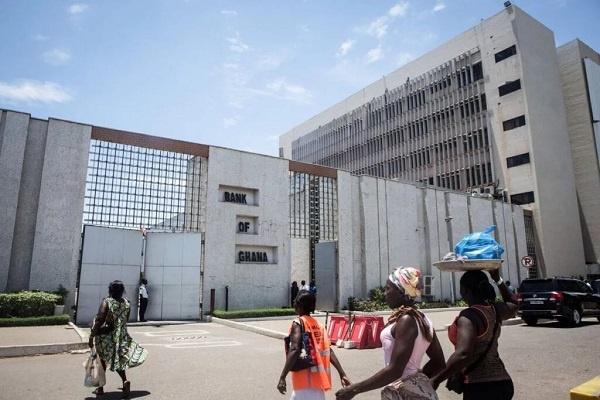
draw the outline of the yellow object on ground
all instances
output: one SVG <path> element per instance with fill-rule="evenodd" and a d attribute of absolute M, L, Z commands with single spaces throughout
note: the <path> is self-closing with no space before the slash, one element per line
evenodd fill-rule
<path fill-rule="evenodd" d="M 600 400 L 600 376 L 597 377 L 574 388 L 570 392 L 570 400 L 591 400 L 595 399 Z"/>

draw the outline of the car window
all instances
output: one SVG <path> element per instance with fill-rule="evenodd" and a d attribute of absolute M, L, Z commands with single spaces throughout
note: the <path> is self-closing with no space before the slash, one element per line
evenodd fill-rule
<path fill-rule="evenodd" d="M 581 292 L 581 289 L 575 280 L 559 280 L 558 282 L 558 286 L 560 291 L 573 292 Z"/>
<path fill-rule="evenodd" d="M 585 282 L 577 281 L 577 283 L 579 287 L 579 291 L 583 293 L 590 293 L 594 292 L 592 290 Z"/>
<path fill-rule="evenodd" d="M 543 280 L 526 280 L 522 281 L 521 285 L 519 288 L 519 292 L 548 292 L 556 290 L 554 282 L 552 279 L 547 279 Z"/>

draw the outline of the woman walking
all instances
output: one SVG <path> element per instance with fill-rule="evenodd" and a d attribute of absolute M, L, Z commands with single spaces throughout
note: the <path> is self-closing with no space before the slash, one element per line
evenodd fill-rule
<path fill-rule="evenodd" d="M 127 331 L 127 323 L 130 312 L 130 301 L 123 297 L 124 286 L 121 281 L 116 280 L 109 284 L 109 296 L 102 300 L 91 330 L 89 341 L 89 348 L 96 347 L 96 351 L 101 361 L 104 370 L 109 369 L 118 373 L 122 380 L 123 386 L 123 399 L 128 398 L 130 393 L 130 383 L 127 379 L 125 369 L 141 365 L 147 357 L 147 351 L 138 345 L 129 335 Z M 97 395 L 105 394 L 102 386 L 93 391 Z"/>
<path fill-rule="evenodd" d="M 455 346 L 455 351 L 449 358 L 445 369 L 432 378 L 432 384 L 436 389 L 440 383 L 456 374 L 450 382 L 462 384 L 463 388 L 463 400 L 509 400 L 513 398 L 514 388 L 512 380 L 499 356 L 498 349 L 498 340 L 501 333 L 501 321 L 511 318 L 518 312 L 518 302 L 516 297 L 504 283 L 497 269 L 490 271 L 490 276 L 496 283 L 502 296 L 503 302 L 495 302 L 495 290 L 489 282 L 487 275 L 482 271 L 469 271 L 463 274 L 460 281 L 460 294 L 470 307 L 462 311 L 448 330 L 449 339 Z M 453 384 L 448 388 L 452 390 Z"/>
<path fill-rule="evenodd" d="M 277 387 L 281 395 L 286 393 L 286 378 L 299 357 L 302 349 L 302 324 L 303 330 L 311 335 L 316 352 L 316 366 L 291 372 L 293 389 L 291 400 L 325 400 L 325 391 L 331 390 L 331 378 L 330 365 L 334 365 L 340 376 L 342 387 L 351 384 L 330 345 L 330 341 L 324 326 L 309 315 L 315 310 L 316 300 L 315 294 L 306 290 L 300 290 L 295 300 L 294 305 L 298 318 L 293 321 L 290 330 L 290 347 Z"/>
<path fill-rule="evenodd" d="M 361 393 L 383 387 L 394 382 L 390 387 L 386 387 L 382 393 L 382 398 L 407 399 L 438 399 L 429 382 L 429 377 L 444 369 L 445 365 L 443 352 L 430 319 L 415 308 L 414 299 L 419 296 L 422 288 L 421 275 L 420 271 L 414 268 L 406 268 L 400 267 L 391 274 L 386 282 L 385 291 L 385 299 L 389 306 L 394 310 L 380 336 L 384 353 L 384 368 L 366 380 L 358 382 L 340 390 L 336 394 L 336 400 L 349 400 Z M 425 353 L 430 358 L 421 372 L 421 364 Z"/>

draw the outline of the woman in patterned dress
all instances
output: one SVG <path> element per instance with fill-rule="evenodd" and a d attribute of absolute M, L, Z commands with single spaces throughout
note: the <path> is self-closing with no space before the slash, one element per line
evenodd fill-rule
<path fill-rule="evenodd" d="M 123 297 L 124 286 L 121 281 L 116 280 L 109 284 L 109 296 L 102 301 L 92 327 L 89 342 L 89 348 L 96 347 L 97 353 L 100 358 L 104 370 L 109 367 L 111 371 L 117 371 L 123 382 L 123 399 L 128 398 L 130 393 L 130 383 L 127 379 L 125 369 L 135 367 L 143 363 L 147 355 L 147 351 L 131 338 L 127 331 L 127 323 L 130 312 L 130 301 Z M 105 394 L 102 386 L 93 391 L 97 395 Z"/>

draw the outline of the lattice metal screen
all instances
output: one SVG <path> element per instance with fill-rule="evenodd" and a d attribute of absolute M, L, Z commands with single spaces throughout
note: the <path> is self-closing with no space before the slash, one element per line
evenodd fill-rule
<path fill-rule="evenodd" d="M 290 172 L 290 237 L 295 238 L 307 238 L 316 242 L 323 241 L 337 240 L 337 182 L 335 178 L 331 178 L 297 172 Z"/>
<path fill-rule="evenodd" d="M 190 155 L 95 140 L 91 141 L 84 209 L 84 224 L 153 229 L 165 229 L 177 231 L 199 231 L 201 202 L 200 191 L 201 166 L 207 159 Z"/>
<path fill-rule="evenodd" d="M 533 217 L 525 214 L 524 219 L 525 226 L 526 242 L 528 255 L 533 256 L 535 261 L 535 265 L 529 267 L 529 278 L 538 278 L 538 266 L 537 268 L 538 261 L 536 255 Z"/>

